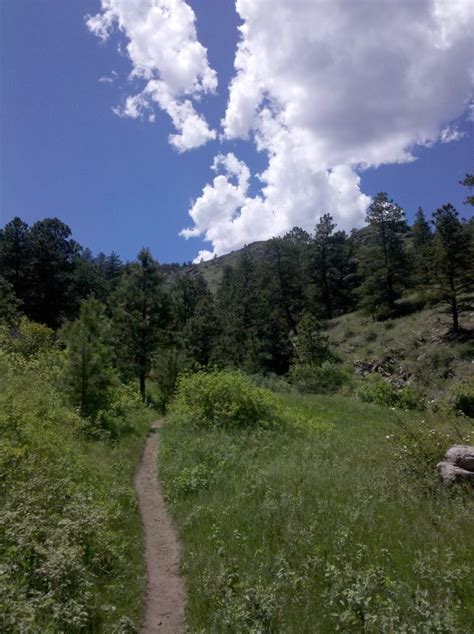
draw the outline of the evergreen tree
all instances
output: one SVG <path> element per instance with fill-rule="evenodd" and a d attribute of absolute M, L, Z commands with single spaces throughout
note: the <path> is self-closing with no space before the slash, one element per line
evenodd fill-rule
<path fill-rule="evenodd" d="M 110 344 L 110 324 L 105 316 L 104 307 L 97 299 L 90 299 L 82 302 L 78 319 L 65 325 L 62 334 L 67 346 L 67 376 L 73 401 L 79 408 L 82 416 L 94 418 L 98 411 L 107 407 L 111 389 L 115 381 L 115 377 L 112 366 L 112 360 Z"/>
<path fill-rule="evenodd" d="M 75 304 L 79 305 L 82 300 L 89 297 L 94 297 L 105 303 L 107 297 L 107 286 L 105 277 L 99 267 L 99 260 L 94 257 L 90 249 L 84 249 L 79 247 L 78 252 L 74 260 L 73 270 L 71 276 L 71 283 L 68 289 L 68 304 L 76 310 Z"/>
<path fill-rule="evenodd" d="M 415 251 L 415 253 L 424 248 L 430 244 L 433 236 L 429 224 L 424 215 L 423 209 L 419 207 L 415 216 L 415 221 L 412 228 L 413 243 Z"/>
<path fill-rule="evenodd" d="M 74 284 L 74 270 L 77 256 L 80 250 L 79 246 L 71 237 L 71 229 L 57 218 L 53 218 L 36 222 L 30 229 L 31 255 L 31 292 L 25 302 L 25 313 L 34 320 L 54 328 L 58 326 L 64 318 L 74 317 L 77 310 L 77 303 L 71 291 Z"/>
<path fill-rule="evenodd" d="M 459 323 L 460 301 L 462 294 L 471 288 L 474 277 L 472 243 L 472 236 L 467 227 L 460 222 L 458 211 L 450 204 L 445 204 L 433 214 L 433 221 L 435 228 L 435 235 L 432 254 L 433 260 L 433 286 L 438 297 L 449 304 L 452 317 L 452 332 L 457 335 L 460 329 Z"/>
<path fill-rule="evenodd" d="M 355 262 L 352 256 L 352 250 L 346 235 L 343 231 L 333 232 L 336 226 L 330 214 L 324 214 L 320 219 L 316 227 L 310 251 L 310 276 L 314 284 L 313 310 L 325 318 L 330 318 L 345 311 L 353 305 L 352 295 L 355 279 Z"/>
<path fill-rule="evenodd" d="M 193 361 L 202 366 L 206 366 L 210 364 L 213 358 L 217 338 L 220 332 L 219 324 L 217 318 L 213 297 L 210 293 L 206 293 L 197 303 L 194 311 L 192 315 L 187 321 L 184 330 L 183 335 L 186 348 Z"/>
<path fill-rule="evenodd" d="M 185 275 L 178 278 L 172 288 L 172 298 L 174 318 L 174 328 L 176 332 L 176 343 L 186 350 L 188 359 L 204 366 L 208 365 L 211 361 L 219 328 L 214 299 L 203 276 L 199 274 L 195 278 Z"/>
<path fill-rule="evenodd" d="M 474 174 L 466 174 L 464 180 L 459 182 L 461 183 L 460 184 L 467 187 L 471 190 L 474 186 Z M 463 204 L 474 205 L 474 195 L 470 194 L 469 194 Z"/>
<path fill-rule="evenodd" d="M 304 309 L 306 298 L 307 276 L 306 278 L 307 266 L 306 261 L 308 244 L 310 239 L 307 233 L 296 227 L 282 238 L 273 238 L 268 242 L 266 250 L 266 259 L 267 267 L 273 272 L 272 279 L 275 286 L 274 300 L 287 322 L 290 333 L 296 333 L 299 316 Z"/>
<path fill-rule="evenodd" d="M 292 350 L 289 335 L 289 328 L 281 300 L 281 289 L 279 280 L 275 278 L 274 262 L 266 260 L 257 261 L 250 251 L 245 249 L 234 270 L 228 266 L 224 271 L 223 277 L 217 293 L 216 310 L 220 331 L 216 340 L 214 359 L 220 364 L 240 367 L 249 372 L 275 372 L 281 375 L 287 371 Z"/>
<path fill-rule="evenodd" d="M 194 314 L 198 303 L 205 297 L 209 295 L 207 284 L 202 275 L 198 274 L 197 276 L 193 277 L 185 275 L 179 277 L 173 287 L 173 292 L 172 296 L 177 329 L 182 330 Z"/>
<path fill-rule="evenodd" d="M 169 299 L 163 285 L 164 280 L 159 271 L 159 266 L 147 249 L 142 249 L 139 254 L 137 260 L 126 268 L 116 292 L 113 297 L 113 303 L 115 307 L 114 318 L 117 340 L 118 353 L 124 369 L 131 368 L 139 380 L 141 397 L 145 399 L 146 378 L 151 368 L 153 360 L 159 349 L 160 345 L 164 345 L 168 338 L 168 328 L 170 321 L 170 306 Z"/>
<path fill-rule="evenodd" d="M 316 285 L 319 291 L 320 298 L 324 308 L 324 314 L 329 319 L 333 317 L 333 292 L 330 278 L 333 255 L 332 250 L 333 245 L 331 239 L 335 226 L 331 214 L 324 214 L 320 219 L 316 226 L 314 238 L 314 248 L 312 251 L 312 265 L 316 281 Z"/>
<path fill-rule="evenodd" d="M 370 206 L 366 218 L 370 228 L 368 239 L 368 245 L 361 248 L 359 255 L 359 269 L 363 282 L 359 291 L 361 298 L 361 307 L 374 315 L 380 316 L 393 313 L 396 300 L 400 297 L 402 288 L 407 285 L 408 264 L 402 235 L 406 232 L 406 223 L 403 210 L 383 193 L 379 193 Z"/>
<path fill-rule="evenodd" d="M 422 288 L 426 287 L 429 283 L 432 265 L 431 247 L 433 236 L 430 226 L 421 207 L 416 211 L 415 221 L 412 227 L 412 235 L 413 239 L 412 243 L 415 278 L 415 283 Z"/>
<path fill-rule="evenodd" d="M 10 324 L 16 320 L 20 303 L 15 294 L 12 286 L 4 277 L 0 275 L 0 322 Z"/>
<path fill-rule="evenodd" d="M 19 218 L 16 217 L 0 231 L 0 269 L 5 280 L 12 286 L 15 295 L 23 304 L 28 298 L 29 292 L 31 288 L 30 278 L 31 274 L 31 246 L 30 231 L 28 225 Z"/>
<path fill-rule="evenodd" d="M 218 344 L 217 359 L 222 363 L 239 367 L 245 367 L 250 371 L 255 371 L 255 341 L 256 333 L 255 312 L 260 299 L 256 276 L 256 269 L 254 260 L 248 249 L 244 249 L 234 269 L 226 267 L 217 295 L 217 309 L 221 333 Z"/>
<path fill-rule="evenodd" d="M 298 335 L 293 338 L 293 344 L 295 348 L 295 356 L 298 363 L 304 365 L 318 366 L 332 357 L 329 351 L 329 343 L 327 335 L 324 334 L 321 322 L 315 317 L 309 313 L 305 313 L 302 317 L 298 325 Z"/>

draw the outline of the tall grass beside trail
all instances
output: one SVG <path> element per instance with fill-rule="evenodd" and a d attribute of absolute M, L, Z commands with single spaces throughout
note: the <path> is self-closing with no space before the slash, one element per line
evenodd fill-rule
<path fill-rule="evenodd" d="M 336 396 L 267 396 L 284 418 L 284 423 L 272 427 L 229 424 L 229 419 L 220 419 L 224 424 L 186 424 L 182 412 L 191 413 L 193 381 L 186 378 L 171 409 L 168 425 L 161 431 L 160 475 L 183 542 L 182 568 L 187 584 L 187 624 L 191 632 L 283 632 L 287 633 L 378 632 L 395 633 L 474 632 L 474 530 L 474 497 L 471 489 L 446 489 L 438 482 L 435 463 L 450 443 L 471 439 L 472 425 L 457 420 L 455 429 L 435 419 L 422 420 L 419 414 L 397 414 L 387 409 Z M 248 384 L 242 387 L 247 403 L 252 388 Z M 225 391 L 214 386 L 213 393 L 222 396 Z M 198 406 L 203 402 L 201 380 Z"/>
<path fill-rule="evenodd" d="M 84 632 L 126 633 L 136 631 L 141 617 L 144 583 L 140 523 L 133 485 L 133 476 L 141 451 L 145 432 L 153 415 L 124 387 L 117 387 L 113 409 L 106 414 L 116 419 L 117 431 L 114 439 L 90 440 L 85 433 L 84 421 L 62 396 L 61 382 L 63 374 L 62 353 L 53 349 L 30 358 L 0 350 L 0 430 L 1 434 L 0 471 L 1 520 L 0 631 L 5 633 Z"/>

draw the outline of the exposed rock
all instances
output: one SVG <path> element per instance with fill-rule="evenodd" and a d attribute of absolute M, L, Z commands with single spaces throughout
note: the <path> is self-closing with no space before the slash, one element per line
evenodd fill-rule
<path fill-rule="evenodd" d="M 451 464 L 447 462 L 442 462 L 437 465 L 440 475 L 443 480 L 444 484 L 448 486 L 460 481 L 469 481 L 474 483 L 474 472 L 469 471 L 456 466 Z"/>
<path fill-rule="evenodd" d="M 443 462 L 438 463 L 437 467 L 444 484 L 448 486 L 461 481 L 470 482 L 474 484 L 474 447 L 470 446 L 455 445 L 447 450 Z"/>
<path fill-rule="evenodd" d="M 456 466 L 469 471 L 474 471 L 474 447 L 467 446 L 463 445 L 455 445 L 448 449 L 445 455 L 445 461 L 450 463 Z"/>

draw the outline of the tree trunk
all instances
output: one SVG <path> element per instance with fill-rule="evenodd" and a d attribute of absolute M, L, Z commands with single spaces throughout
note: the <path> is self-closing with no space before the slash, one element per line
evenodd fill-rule
<path fill-rule="evenodd" d="M 139 378 L 140 386 L 140 393 L 143 401 L 145 401 L 145 382 L 146 380 L 145 371 L 140 370 Z"/>
<path fill-rule="evenodd" d="M 457 334 L 458 334 L 459 330 L 459 325 L 458 308 L 457 303 L 456 296 L 453 296 L 451 300 L 451 307 L 453 323 L 453 332 Z"/>
<path fill-rule="evenodd" d="M 450 278 L 451 296 L 450 300 L 452 316 L 453 324 L 453 332 L 458 335 L 459 329 L 459 314 L 456 295 L 456 291 L 454 279 L 454 275 L 451 275 Z"/>

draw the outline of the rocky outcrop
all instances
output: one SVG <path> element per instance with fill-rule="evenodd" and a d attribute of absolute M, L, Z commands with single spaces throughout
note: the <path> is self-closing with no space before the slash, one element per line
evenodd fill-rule
<path fill-rule="evenodd" d="M 444 457 L 444 461 L 438 463 L 437 467 L 441 477 L 445 485 L 449 486 L 457 482 L 470 482 L 474 485 L 474 447 L 462 445 L 455 445 L 448 449 Z"/>

